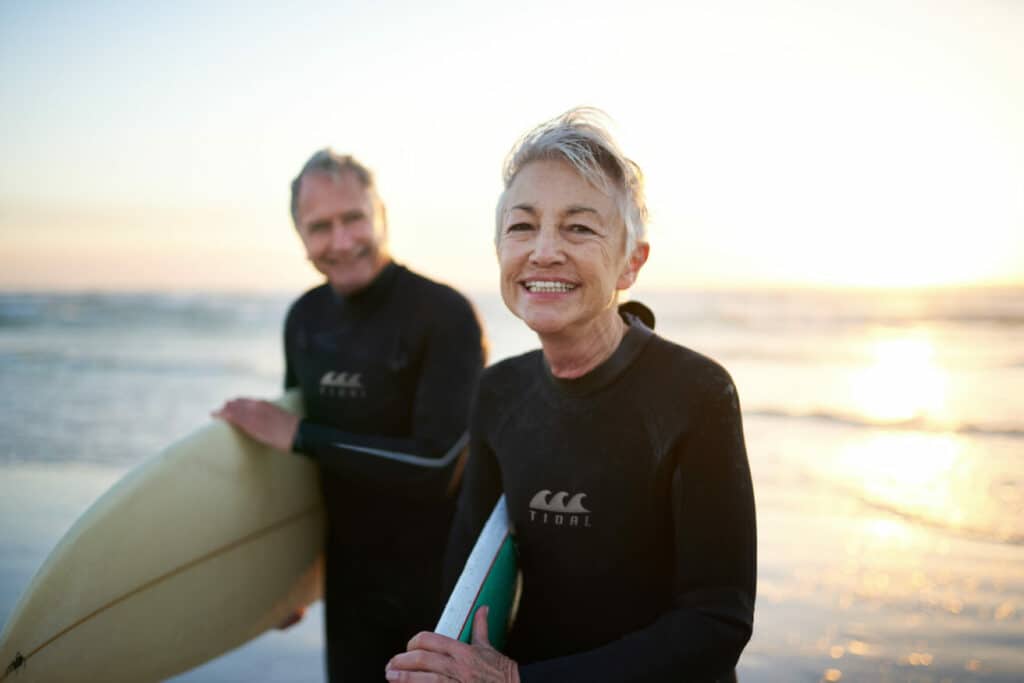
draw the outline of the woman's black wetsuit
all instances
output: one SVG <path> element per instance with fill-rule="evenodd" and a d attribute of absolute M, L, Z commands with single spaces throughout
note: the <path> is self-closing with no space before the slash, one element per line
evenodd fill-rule
<path fill-rule="evenodd" d="M 524 584 L 517 620 L 509 637 L 508 654 L 519 662 L 522 683 L 545 681 L 630 682 L 728 679 L 752 631 L 756 573 L 756 542 L 754 502 L 737 394 L 730 376 L 716 362 L 657 336 L 630 315 L 630 326 L 614 356 L 580 379 L 562 380 L 552 376 L 539 350 L 504 361 L 484 370 L 471 424 L 471 452 L 445 565 L 446 583 L 452 585 L 496 499 L 504 491 L 517 536 Z"/>

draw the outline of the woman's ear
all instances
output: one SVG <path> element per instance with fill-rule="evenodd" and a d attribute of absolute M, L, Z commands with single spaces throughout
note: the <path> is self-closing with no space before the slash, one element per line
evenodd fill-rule
<path fill-rule="evenodd" d="M 631 287 L 635 282 L 640 270 L 646 262 L 649 254 L 650 245 L 645 242 L 639 242 L 627 260 L 623 270 L 619 277 L 616 285 L 618 290 L 625 290 Z"/>

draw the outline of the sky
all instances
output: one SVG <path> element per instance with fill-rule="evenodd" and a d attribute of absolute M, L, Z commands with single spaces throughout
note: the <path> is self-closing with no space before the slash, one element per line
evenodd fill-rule
<path fill-rule="evenodd" d="M 497 284 L 492 218 L 504 156 L 522 132 L 576 105 L 594 105 L 607 111 L 622 147 L 645 170 L 650 211 L 651 257 L 639 279 L 649 287 L 873 287 L 1024 283 L 1024 3 L 1013 0 L 698 2 L 473 2 L 198 3 L 0 3 L 0 290 L 297 290 L 321 279 L 305 260 L 288 215 L 288 185 L 310 153 L 325 146 L 354 154 L 375 170 L 388 211 L 392 252 L 400 262 L 457 286 L 479 288 Z"/>

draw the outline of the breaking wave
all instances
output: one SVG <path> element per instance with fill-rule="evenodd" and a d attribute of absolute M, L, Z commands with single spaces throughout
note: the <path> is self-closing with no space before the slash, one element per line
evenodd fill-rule
<path fill-rule="evenodd" d="M 855 428 L 929 432 L 940 433 L 954 433 L 978 436 L 993 436 L 1013 438 L 1024 438 L 1024 425 L 981 425 L 970 423 L 949 424 L 918 417 L 900 421 L 887 421 L 875 420 L 859 415 L 825 411 L 810 411 L 802 412 L 776 408 L 756 408 L 751 410 L 744 410 L 745 416 L 827 423 Z"/>

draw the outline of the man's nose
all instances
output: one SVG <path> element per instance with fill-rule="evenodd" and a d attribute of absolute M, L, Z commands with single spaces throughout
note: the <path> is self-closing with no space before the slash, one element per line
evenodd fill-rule
<path fill-rule="evenodd" d="M 352 231 L 341 221 L 336 221 L 332 224 L 331 231 L 331 249 L 341 251 L 350 249 L 353 244 L 353 238 Z"/>
<path fill-rule="evenodd" d="M 564 247 L 560 233 L 557 229 L 541 227 L 537 232 L 530 256 L 531 263 L 544 266 L 563 262 L 565 258 Z"/>

